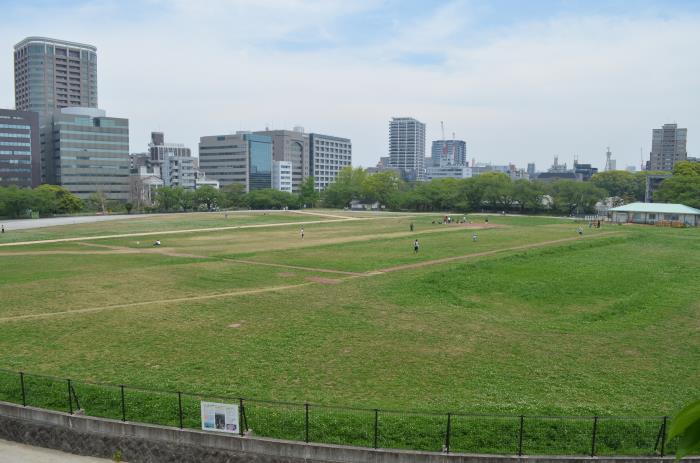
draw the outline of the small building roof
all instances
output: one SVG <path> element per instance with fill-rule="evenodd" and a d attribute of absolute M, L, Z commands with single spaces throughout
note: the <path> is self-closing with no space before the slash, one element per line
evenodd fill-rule
<path fill-rule="evenodd" d="M 700 210 L 682 204 L 662 203 L 648 203 L 636 202 L 610 209 L 613 212 L 636 212 L 655 213 L 678 214 L 683 214 L 700 215 Z"/>

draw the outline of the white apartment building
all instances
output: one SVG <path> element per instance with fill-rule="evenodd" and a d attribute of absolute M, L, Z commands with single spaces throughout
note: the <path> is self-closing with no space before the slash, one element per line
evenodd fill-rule
<path fill-rule="evenodd" d="M 309 138 L 311 165 L 312 174 L 314 177 L 316 191 L 322 191 L 329 185 L 334 182 L 340 170 L 352 164 L 352 144 L 350 139 L 313 133 L 310 133 Z"/>
<path fill-rule="evenodd" d="M 273 185 L 273 189 L 290 193 L 292 193 L 293 186 L 292 177 L 293 165 L 291 161 L 273 161 L 273 173 L 272 177 Z"/>
<path fill-rule="evenodd" d="M 401 170 L 407 180 L 423 180 L 424 174 L 425 144 L 425 139 L 426 125 L 418 120 L 408 117 L 394 117 L 390 122 L 389 147 L 390 167 L 397 168 Z"/>

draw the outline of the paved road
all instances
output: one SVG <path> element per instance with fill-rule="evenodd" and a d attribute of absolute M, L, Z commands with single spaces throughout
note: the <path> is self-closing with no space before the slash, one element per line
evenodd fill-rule
<path fill-rule="evenodd" d="M 50 218 L 30 219 L 0 221 L 8 231 L 13 230 L 17 230 L 39 228 L 55 226 L 87 223 L 127 219 L 143 218 L 153 216 L 136 214 L 134 215 L 118 215 L 96 216 L 87 216 L 65 217 Z"/>
<path fill-rule="evenodd" d="M 0 463 L 97 463 L 104 463 L 112 460 L 80 456 L 53 450 L 38 447 L 34 447 L 4 440 L 0 440 Z"/>

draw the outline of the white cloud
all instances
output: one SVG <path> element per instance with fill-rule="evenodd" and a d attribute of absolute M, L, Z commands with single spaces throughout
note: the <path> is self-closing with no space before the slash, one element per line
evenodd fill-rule
<path fill-rule="evenodd" d="M 367 167 L 387 151 L 388 119 L 394 115 L 411 115 L 428 123 L 429 139 L 439 138 L 439 122 L 444 119 L 447 131 L 467 140 L 470 157 L 499 163 L 536 161 L 540 169 L 548 165 L 555 154 L 568 163 L 573 155 L 602 166 L 606 145 L 611 145 L 619 166 L 639 163 L 639 146 L 649 147 L 652 128 L 673 120 L 689 128 L 689 152 L 699 154 L 693 139 L 698 126 L 700 60 L 694 59 L 700 39 L 700 19 L 696 16 L 665 18 L 560 17 L 540 22 L 523 23 L 506 30 L 490 29 L 474 41 L 459 34 L 477 21 L 468 3 L 450 3 L 424 18 L 396 21 L 386 40 L 357 45 L 340 37 L 336 29 L 348 15 L 377 10 L 373 2 L 274 0 L 152 2 L 150 15 L 131 19 L 113 2 L 93 2 L 76 11 L 56 12 L 51 21 L 12 25 L 0 31 L 0 47 L 9 50 L 1 64 L 0 107 L 13 105 L 11 46 L 26 35 L 44 35 L 97 44 L 100 105 L 111 114 L 131 118 L 132 151 L 143 151 L 151 130 L 164 130 L 169 141 L 186 143 L 195 149 L 199 136 L 244 129 L 281 128 L 302 125 L 311 130 L 353 138 L 355 161 Z M 399 64 L 399 55 L 413 51 L 444 56 L 444 66 Z M 303 41 L 326 40 L 334 47 L 289 51 L 280 46 L 286 41 Z"/>

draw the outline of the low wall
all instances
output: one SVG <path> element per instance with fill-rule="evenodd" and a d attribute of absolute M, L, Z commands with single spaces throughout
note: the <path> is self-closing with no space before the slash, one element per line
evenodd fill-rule
<path fill-rule="evenodd" d="M 573 463 L 597 461 L 604 463 L 633 463 L 672 462 L 674 457 L 656 458 L 634 457 L 573 457 L 472 455 L 371 449 L 343 446 L 312 444 L 254 437 L 243 437 L 228 435 L 221 435 L 194 430 L 142 424 L 75 415 L 0 402 L 0 438 L 35 446 L 50 448 L 81 455 L 111 458 L 119 450 L 124 461 L 135 463 L 236 463 L 240 462 L 277 463 L 327 462 L 348 463 L 514 463 L 522 462 Z M 700 463 L 700 458 L 685 460 Z"/>

